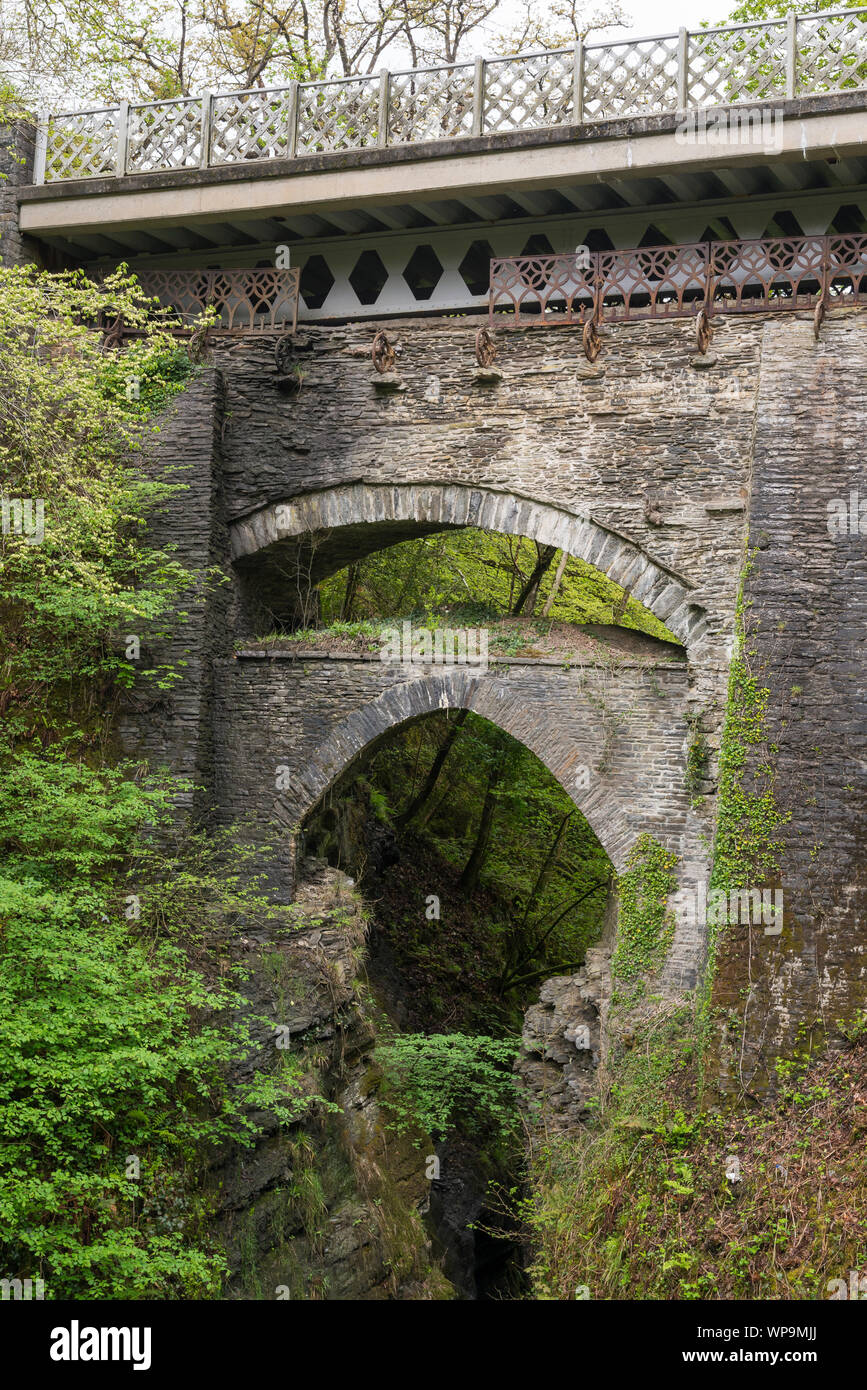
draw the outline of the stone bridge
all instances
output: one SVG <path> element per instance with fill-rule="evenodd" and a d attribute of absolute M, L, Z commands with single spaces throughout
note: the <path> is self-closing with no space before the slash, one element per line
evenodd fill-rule
<path fill-rule="evenodd" d="M 250 651 L 218 664 L 214 706 L 217 800 L 224 816 L 287 829 L 285 862 L 277 868 L 282 891 L 291 892 L 292 846 L 304 818 L 342 774 L 399 726 L 443 709 L 468 709 L 495 724 L 536 754 L 584 814 L 617 869 L 622 871 L 630 848 L 642 832 L 652 833 L 685 864 L 682 885 L 691 888 L 696 874 L 706 869 L 697 820 L 692 812 L 683 774 L 688 730 L 684 718 L 689 683 L 685 665 L 664 651 L 661 659 L 628 659 L 612 653 L 612 659 L 567 667 L 555 660 L 502 658 L 483 671 L 470 667 L 384 662 L 377 657 L 330 657 L 311 651 L 298 656 Z M 693 924 L 681 923 L 670 955 L 664 980 L 674 993 L 695 984 L 704 945 Z"/>
<path fill-rule="evenodd" d="M 707 355 L 698 359 L 689 322 L 624 323 L 605 327 L 603 356 L 592 367 L 584 360 L 578 328 L 518 328 L 501 335 L 500 380 L 478 381 L 471 321 L 403 321 L 388 328 L 399 351 L 393 389 L 383 390 L 369 361 L 372 326 L 362 323 L 310 328 L 294 344 L 302 388 L 291 397 L 279 393 L 273 353 L 265 343 L 216 341 L 212 362 L 181 397 L 160 435 L 160 456 L 188 485 L 157 524 L 192 568 L 215 566 L 226 578 L 154 660 L 184 658 L 183 680 L 173 693 L 128 713 L 120 731 L 127 752 L 186 774 L 199 786 L 198 804 L 226 819 L 244 813 L 286 835 L 271 876 L 290 891 L 294 834 L 327 787 L 391 729 L 438 708 L 471 708 L 531 747 L 575 799 L 617 867 L 645 828 L 678 853 L 681 887 L 705 875 L 716 815 L 715 750 L 719 746 L 748 523 L 753 569 L 746 588 L 755 676 L 770 687 L 768 738 L 777 767 L 777 799 L 792 819 L 782 830 L 787 927 L 782 937 L 733 940 L 731 963 L 720 968 L 721 1000 L 740 1011 L 744 980 L 755 980 L 748 1007 L 758 1049 L 787 1046 L 806 1016 L 851 1016 L 865 1001 L 864 949 L 853 904 L 867 901 L 859 856 L 864 830 L 863 644 L 867 639 L 867 612 L 858 526 L 841 540 L 828 531 L 828 506 L 862 488 L 867 356 L 863 310 L 834 306 L 816 337 L 811 313 L 722 318 Z M 413 535 L 470 524 L 556 544 L 610 575 L 666 623 L 685 648 L 685 662 L 651 671 L 623 663 L 598 669 L 503 662 L 486 674 L 386 668 L 378 660 L 254 655 L 257 637 L 294 612 L 299 577 L 310 585 L 360 556 Z M 665 972 L 664 991 L 672 997 L 697 981 L 706 942 L 681 923 Z M 688 718 L 700 721 L 712 755 L 707 780 L 694 804 L 685 789 Z M 588 788 L 577 788 L 572 768 L 591 768 Z M 288 770 L 289 788 L 275 785 L 280 766 Z M 821 859 L 818 840 L 834 849 Z"/>
<path fill-rule="evenodd" d="M 786 907 L 784 934 L 759 941 L 735 930 L 717 967 L 716 1002 L 744 1017 L 737 1084 L 752 1053 L 792 1050 L 802 1024 L 832 1030 L 867 1004 L 863 922 L 867 913 L 867 742 L 864 709 L 867 350 L 864 312 L 836 284 L 815 323 L 810 312 L 714 314 L 711 350 L 697 354 L 694 324 L 682 319 L 602 324 L 602 355 L 590 366 L 576 326 L 497 323 L 497 372 L 478 372 L 472 346 L 493 258 L 763 237 L 867 234 L 863 21 L 839 13 L 769 20 L 728 34 L 712 30 L 641 40 L 624 60 L 619 43 L 542 56 L 480 62 L 435 84 L 405 128 L 407 83 L 419 95 L 420 74 L 390 74 L 334 85 L 331 136 L 310 119 L 325 98 L 293 85 L 276 129 L 267 93 L 228 94 L 50 118 L 38 131 L 0 129 L 0 253 L 5 261 L 111 268 L 133 258 L 140 270 L 273 267 L 287 246 L 300 276 L 303 329 L 292 343 L 294 394 L 283 394 L 272 341 L 215 339 L 211 363 L 178 401 L 160 436 L 160 458 L 188 488 L 154 524 L 190 568 L 223 575 L 166 644 L 144 638 L 144 663 L 183 659 L 182 679 L 169 696 L 154 690 L 144 670 L 118 734 L 127 752 L 187 775 L 200 790 L 187 799 L 224 816 L 247 808 L 288 831 L 277 876 L 290 883 L 292 831 L 329 784 L 390 729 L 433 708 L 472 707 L 523 739 L 575 795 L 570 769 L 583 761 L 595 771 L 581 805 L 617 865 L 642 827 L 678 849 L 682 884 L 694 879 L 716 828 L 715 765 L 695 806 L 684 798 L 686 718 L 700 721 L 712 754 L 720 744 L 739 587 L 743 586 L 751 676 L 768 691 L 765 743 L 749 755 L 774 765 Z M 667 624 L 687 651 L 681 669 L 598 671 L 504 664 L 484 676 L 384 670 L 375 662 L 236 658 L 237 647 L 296 616 L 299 590 L 364 554 L 411 536 L 472 524 L 556 544 L 611 576 Z M 666 972 L 671 993 L 695 981 L 704 943 L 679 933 Z M 372 371 L 369 349 L 381 315 L 398 354 L 389 382 Z M 625 722 L 602 757 L 598 684 Z M 724 138 L 710 140 L 697 115 L 708 105 L 724 116 Z M 639 56 L 650 81 L 627 92 L 623 64 Z M 288 797 L 274 794 L 277 764 L 290 768 Z M 516 100 L 528 81 L 543 105 Z M 829 527 L 830 508 L 849 519 L 843 530 Z M 755 104 L 753 124 L 735 118 Z"/>
<path fill-rule="evenodd" d="M 252 573 L 259 598 L 268 598 L 271 611 L 281 615 L 281 590 L 285 605 L 286 575 L 304 574 L 312 585 L 365 555 L 423 533 L 472 527 L 530 539 L 562 549 L 609 576 L 658 617 L 685 645 L 698 644 L 707 631 L 705 608 L 693 597 L 689 582 L 648 555 L 629 538 L 586 516 L 504 492 L 455 484 L 377 486 L 361 483 L 296 497 L 291 502 L 272 504 L 231 525 L 229 534 L 232 558 L 241 573 Z"/>

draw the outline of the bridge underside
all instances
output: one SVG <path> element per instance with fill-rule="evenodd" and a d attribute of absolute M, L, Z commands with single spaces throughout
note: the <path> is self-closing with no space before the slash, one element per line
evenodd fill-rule
<path fill-rule="evenodd" d="M 276 246 L 286 245 L 301 272 L 302 320 L 437 312 L 485 307 L 490 258 L 572 251 L 580 243 L 592 250 L 715 239 L 867 231 L 867 156 L 864 139 L 864 94 L 856 92 L 756 104 L 773 124 L 773 140 L 760 133 L 718 142 L 683 139 L 675 113 L 380 149 L 363 149 L 203 170 L 189 169 L 116 178 L 74 179 L 20 190 L 21 230 L 54 256 L 99 268 L 130 260 L 138 269 L 274 266 Z"/>
<path fill-rule="evenodd" d="M 259 630 L 263 621 L 293 627 L 298 607 L 322 579 L 364 556 L 410 538 L 448 530 L 474 527 L 556 546 L 598 568 L 653 612 L 682 642 L 697 645 L 705 633 L 706 617 L 702 604 L 692 597 L 688 580 L 658 564 L 625 537 L 580 514 L 489 489 L 453 485 L 396 485 L 389 487 L 357 484 L 276 503 L 232 525 L 230 544 L 244 593 L 248 630 Z"/>

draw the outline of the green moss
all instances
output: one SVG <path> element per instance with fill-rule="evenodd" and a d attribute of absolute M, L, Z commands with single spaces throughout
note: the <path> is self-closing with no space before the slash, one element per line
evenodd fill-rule
<path fill-rule="evenodd" d="M 710 759 L 710 750 L 701 725 L 701 714 L 687 717 L 691 735 L 688 747 L 685 776 L 686 789 L 692 798 L 698 796 L 703 782 L 706 778 Z"/>

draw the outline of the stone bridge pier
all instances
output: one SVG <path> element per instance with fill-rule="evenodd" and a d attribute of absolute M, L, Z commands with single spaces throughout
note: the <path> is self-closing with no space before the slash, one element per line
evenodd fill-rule
<path fill-rule="evenodd" d="M 266 830 L 285 828 L 282 851 L 266 865 L 278 894 L 288 900 L 292 895 L 294 849 L 299 828 L 330 787 L 397 727 L 440 710 L 467 709 L 488 720 L 524 744 L 545 764 L 587 819 L 618 871 L 622 871 L 635 838 L 646 831 L 679 856 L 680 888 L 690 890 L 705 869 L 699 825 L 691 808 L 684 777 L 688 728 L 684 716 L 690 683 L 685 665 L 678 661 L 615 660 L 567 666 L 549 659 L 503 659 L 483 670 L 469 666 L 382 662 L 379 658 L 250 652 L 219 662 L 214 704 L 217 801 L 223 815 Z M 702 964 L 703 940 L 694 925 L 679 921 L 660 987 L 674 998 L 695 985 Z"/>

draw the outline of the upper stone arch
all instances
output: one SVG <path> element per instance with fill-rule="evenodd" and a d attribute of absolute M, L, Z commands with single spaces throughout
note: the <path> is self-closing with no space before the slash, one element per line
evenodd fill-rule
<path fill-rule="evenodd" d="M 702 638 L 708 625 L 705 610 L 693 594 L 690 582 L 646 553 L 634 541 L 587 515 L 512 493 L 462 484 L 411 483 L 386 485 L 358 482 L 296 496 L 288 501 L 271 503 L 229 526 L 231 560 L 243 564 L 283 543 L 313 535 L 331 534 L 332 540 L 316 551 L 309 576 L 316 582 L 364 555 L 417 535 L 446 529 L 472 527 L 523 537 L 562 549 L 602 571 L 660 619 L 689 648 Z"/>

